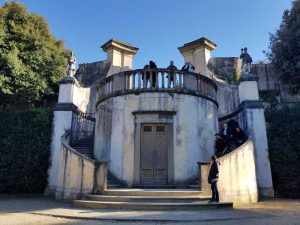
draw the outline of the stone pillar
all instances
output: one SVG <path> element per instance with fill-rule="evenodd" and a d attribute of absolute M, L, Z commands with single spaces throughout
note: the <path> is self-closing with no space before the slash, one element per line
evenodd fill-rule
<path fill-rule="evenodd" d="M 217 45 L 215 44 L 211 41 L 206 38 L 203 37 L 199 39 L 188 43 L 187 43 L 182 46 L 178 48 L 180 52 L 183 56 L 185 62 L 189 62 L 193 64 L 195 67 L 195 71 L 193 72 L 199 73 L 208 77 L 211 78 L 212 76 L 207 67 L 208 62 L 211 56 L 211 51 L 215 50 L 215 49 Z"/>
<path fill-rule="evenodd" d="M 273 187 L 271 170 L 269 158 L 267 138 L 265 121 L 264 112 L 264 107 L 259 99 L 258 90 L 257 80 L 257 76 L 252 74 L 245 74 L 241 76 L 240 83 L 238 87 L 240 101 L 245 113 L 245 117 L 247 124 L 247 128 L 246 132 L 251 140 L 253 140 L 255 149 L 256 174 L 258 186 L 259 195 L 262 197 L 274 197 L 274 192 Z"/>
<path fill-rule="evenodd" d="M 57 186 L 59 181 L 59 173 L 61 160 L 61 137 L 66 131 L 71 129 L 72 119 L 72 112 L 78 110 L 77 106 L 73 103 L 74 101 L 74 95 L 76 80 L 74 77 L 65 77 L 60 83 L 58 102 L 54 108 L 53 117 L 52 133 L 51 150 L 51 165 L 48 172 L 49 173 L 48 182 L 48 186 L 45 192 L 45 195 L 49 195 L 54 196 L 56 191 Z"/>
<path fill-rule="evenodd" d="M 203 192 L 201 193 L 206 196 L 210 196 L 211 194 L 211 187 L 209 183 L 208 182 L 208 177 L 210 169 L 211 163 L 212 162 L 198 162 L 199 180 L 199 190 Z"/>
<path fill-rule="evenodd" d="M 107 60 L 111 62 L 111 65 L 108 73 L 107 76 L 124 71 L 131 70 L 132 68 L 132 62 L 133 58 L 139 49 L 131 45 L 126 43 L 124 43 L 114 39 L 112 39 L 107 42 L 100 47 L 104 50 L 103 51 L 107 53 Z"/>

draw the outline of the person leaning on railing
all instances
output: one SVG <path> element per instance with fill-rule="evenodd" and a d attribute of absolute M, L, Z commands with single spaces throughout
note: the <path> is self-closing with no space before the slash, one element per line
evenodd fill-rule
<path fill-rule="evenodd" d="M 172 82 L 173 84 L 174 87 L 175 85 L 175 81 L 174 83 L 176 72 L 175 72 L 177 69 L 178 68 L 174 65 L 174 61 L 170 61 L 170 64 L 167 68 L 168 72 L 167 79 L 170 75 L 170 86 Z"/>
<path fill-rule="evenodd" d="M 150 61 L 149 60 L 149 64 L 146 64 L 143 69 L 145 70 L 150 69 L 157 69 L 157 67 L 155 63 L 156 62 Z M 156 85 L 156 73 L 154 72 L 152 72 L 152 87 L 155 87 Z M 146 75 L 146 85 L 147 87 L 147 83 L 150 79 L 150 73 L 148 70 L 145 75 Z M 144 73 L 142 76 L 142 79 L 144 79 Z"/>
<path fill-rule="evenodd" d="M 186 62 L 184 66 L 183 66 L 181 70 L 185 71 L 194 72 L 195 68 L 195 66 L 189 62 Z"/>

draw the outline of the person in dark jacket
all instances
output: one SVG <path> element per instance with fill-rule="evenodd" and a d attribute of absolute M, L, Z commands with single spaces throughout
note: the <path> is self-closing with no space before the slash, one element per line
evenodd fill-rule
<path fill-rule="evenodd" d="M 185 71 L 194 72 L 195 68 L 195 66 L 189 62 L 186 62 L 182 68 L 181 70 Z"/>
<path fill-rule="evenodd" d="M 226 149 L 226 144 L 224 140 L 220 135 L 221 134 L 216 133 L 215 136 L 215 154 L 217 157 L 221 157 L 224 153 Z"/>
<path fill-rule="evenodd" d="M 231 147 L 232 140 L 233 138 L 232 131 L 229 127 L 227 123 L 224 123 L 223 126 L 222 133 L 221 131 L 221 136 L 224 140 L 226 144 L 227 148 L 226 146 L 226 152 L 225 152 L 226 154 L 230 152 L 232 150 Z"/>
<path fill-rule="evenodd" d="M 168 73 L 167 77 L 168 79 L 170 75 L 170 79 L 169 82 L 167 86 L 170 87 L 171 87 L 171 83 L 173 83 L 173 87 L 175 87 L 175 84 L 174 79 L 176 75 L 176 72 L 174 72 L 178 69 L 177 68 L 174 64 L 174 61 L 170 61 L 170 65 L 167 67 Z"/>
<path fill-rule="evenodd" d="M 216 156 L 212 156 L 211 158 L 212 162 L 212 165 L 211 165 L 208 177 L 208 183 L 211 184 L 212 196 L 210 201 L 208 202 L 211 203 L 218 203 L 219 201 L 219 195 L 218 191 L 217 184 L 219 177 L 219 172 L 218 165 L 216 161 Z"/>
<path fill-rule="evenodd" d="M 148 62 L 150 63 L 144 66 L 144 70 L 146 70 L 146 80 L 144 89 L 145 88 L 147 87 L 147 84 L 150 79 L 150 74 L 151 72 L 147 70 L 152 69 L 157 69 L 157 67 L 155 63 L 156 62 L 150 61 Z M 155 87 L 156 85 L 156 73 L 154 72 L 152 72 L 152 87 Z M 143 73 L 142 78 L 144 81 L 144 75 Z"/>
<path fill-rule="evenodd" d="M 156 87 L 156 74 L 154 71 L 152 74 L 152 87 Z M 149 61 L 149 68 L 152 69 L 157 69 L 157 66 L 154 61 Z"/>
<path fill-rule="evenodd" d="M 228 126 L 232 132 L 233 137 L 234 136 L 236 132 L 236 128 L 239 127 L 239 123 L 235 120 L 231 118 L 227 123 Z"/>
<path fill-rule="evenodd" d="M 238 127 L 236 129 L 235 127 L 234 141 L 237 147 L 238 147 L 244 143 L 245 141 L 245 135 L 243 131 L 243 130 Z"/>

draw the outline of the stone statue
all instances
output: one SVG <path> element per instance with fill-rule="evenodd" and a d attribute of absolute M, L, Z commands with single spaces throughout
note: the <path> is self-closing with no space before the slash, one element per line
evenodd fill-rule
<path fill-rule="evenodd" d="M 242 48 L 241 51 L 240 59 L 242 59 L 242 66 L 241 66 L 243 74 L 249 74 L 250 72 L 251 67 L 252 59 L 248 52 L 247 53 L 247 48 L 245 47 L 246 48 Z"/>
<path fill-rule="evenodd" d="M 75 75 L 76 68 L 75 63 L 76 65 L 76 58 L 73 51 L 72 53 L 71 51 L 71 55 L 68 58 L 67 72 L 67 76 L 72 77 Z"/>

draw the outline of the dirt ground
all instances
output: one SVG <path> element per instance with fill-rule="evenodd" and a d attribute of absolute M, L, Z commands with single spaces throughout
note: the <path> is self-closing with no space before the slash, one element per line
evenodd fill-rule
<path fill-rule="evenodd" d="M 69 203 L 60 202 L 50 199 L 39 197 L 22 198 L 18 197 L 0 197 L 0 225 L 32 225 L 39 224 L 43 225 L 54 224 L 73 224 L 77 225 L 81 224 L 92 225 L 96 224 L 101 225 L 116 225 L 120 224 L 124 225 L 139 224 L 147 225 L 166 224 L 191 225 L 196 224 L 219 225 L 242 225 L 259 224 L 266 225 L 270 224 L 279 225 L 300 225 L 300 200 L 278 199 L 267 200 L 246 207 L 234 209 L 201 210 L 195 211 L 146 211 L 124 210 L 93 209 L 83 208 L 75 208 Z"/>

